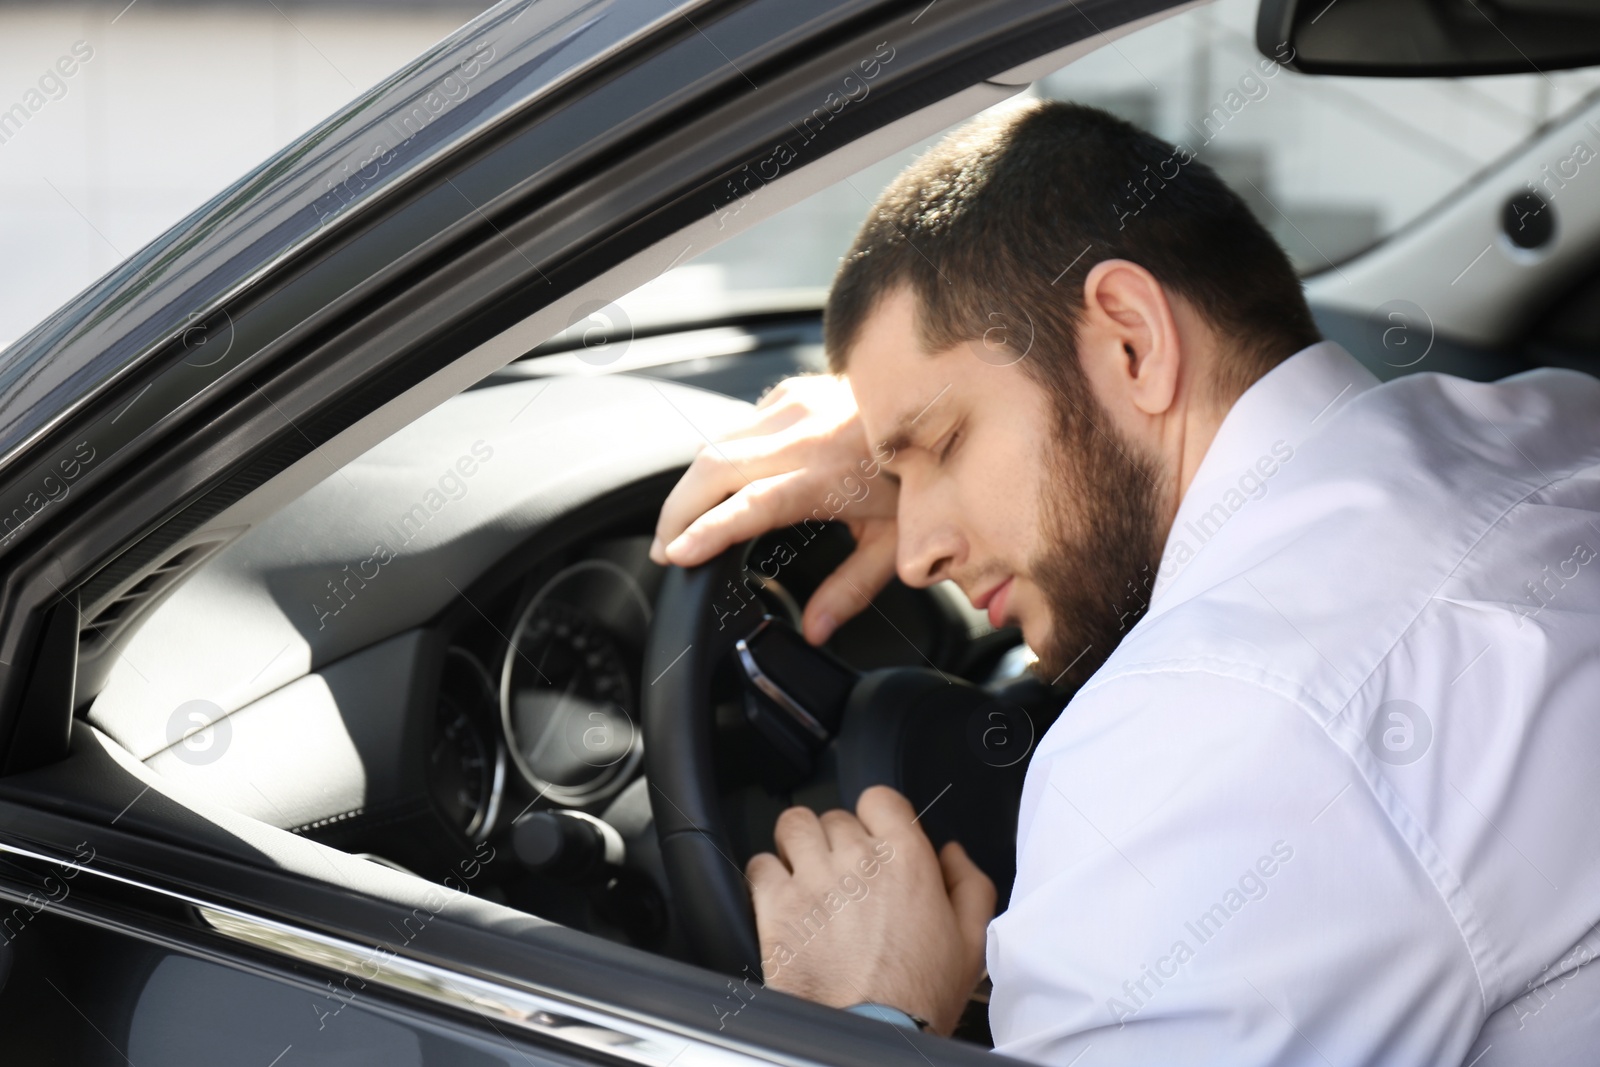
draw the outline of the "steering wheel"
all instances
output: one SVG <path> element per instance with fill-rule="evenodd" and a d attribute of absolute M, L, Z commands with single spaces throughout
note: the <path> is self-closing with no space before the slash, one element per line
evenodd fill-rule
<path fill-rule="evenodd" d="M 1003 909 L 1014 874 L 1014 838 L 1026 758 L 1060 697 L 1034 682 L 994 694 L 935 668 L 887 668 L 859 674 L 790 633 L 766 668 L 786 688 L 817 702 L 817 679 L 848 671 L 848 683 L 831 691 L 849 694 L 837 708 L 810 708 L 819 722 L 773 685 L 751 657 L 752 637 L 774 625 L 759 594 L 764 578 L 748 565 L 750 543 L 742 544 L 693 569 L 670 568 L 663 580 L 645 651 L 642 727 L 649 795 L 673 909 L 699 962 L 715 970 L 758 981 L 762 974 L 760 946 L 743 869 L 747 857 L 734 853 L 715 756 L 713 692 L 714 678 L 732 667 L 742 675 L 746 718 L 775 742 L 785 742 L 791 765 L 797 745 L 809 746 L 811 778 L 836 774 L 841 805 L 852 810 L 862 790 L 878 782 L 898 788 L 921 814 L 920 823 L 937 848 L 954 837 L 995 882 Z"/>

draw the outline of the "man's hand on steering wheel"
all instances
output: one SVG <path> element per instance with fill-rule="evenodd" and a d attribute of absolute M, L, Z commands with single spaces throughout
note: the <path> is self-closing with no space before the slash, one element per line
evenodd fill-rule
<path fill-rule="evenodd" d="M 955 841 L 936 854 L 908 799 L 890 787 L 874 786 L 861 793 L 856 813 L 790 808 L 779 817 L 774 836 L 777 853 L 758 853 L 747 864 L 766 985 L 837 1007 L 875 1001 L 921 1015 L 942 1035 L 951 1033 L 983 968 L 986 928 L 996 906 L 996 887 Z M 649 554 L 655 562 L 690 568 L 711 560 L 730 547 L 782 526 L 824 516 L 847 522 L 858 547 L 813 593 L 804 609 L 803 630 L 811 643 L 822 644 L 842 622 L 862 611 L 895 574 L 898 492 L 894 479 L 875 476 L 892 454 L 867 442 L 849 383 L 836 375 L 813 375 L 785 380 L 763 397 L 748 424 L 701 450 L 663 506 Z"/>
<path fill-rule="evenodd" d="M 868 445 L 848 381 L 831 375 L 812 375 L 784 380 L 763 397 L 749 423 L 701 450 L 663 505 L 649 557 L 657 563 L 691 567 L 707 561 L 730 546 L 782 526 L 830 514 L 829 499 L 847 501 L 832 517 L 847 523 L 857 543 L 856 549 L 810 597 L 803 616 L 803 633 L 812 644 L 822 644 L 841 623 L 864 609 L 895 573 L 897 488 L 892 479 L 872 477 L 888 455 Z"/>
<path fill-rule="evenodd" d="M 855 815 L 836 809 L 819 816 L 798 806 L 783 811 L 774 830 L 777 853 L 758 853 L 747 864 L 760 939 L 765 985 L 840 1008 L 863 1002 L 882 1003 L 926 1018 L 936 1033 L 950 1035 L 983 969 L 987 927 L 997 903 L 994 884 L 953 840 L 936 854 L 906 797 L 886 786 L 874 786 L 862 792 Z"/>

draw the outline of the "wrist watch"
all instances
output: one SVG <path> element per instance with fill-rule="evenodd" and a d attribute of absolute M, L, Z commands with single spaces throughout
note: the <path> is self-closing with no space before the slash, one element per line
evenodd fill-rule
<path fill-rule="evenodd" d="M 847 1007 L 847 1011 L 883 1021 L 903 1028 L 930 1031 L 931 1024 L 924 1018 L 892 1006 L 874 1002 L 863 1002 Z"/>

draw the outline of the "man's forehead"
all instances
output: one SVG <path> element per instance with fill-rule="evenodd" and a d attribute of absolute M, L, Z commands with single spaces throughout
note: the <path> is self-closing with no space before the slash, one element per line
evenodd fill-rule
<path fill-rule="evenodd" d="M 850 379 L 866 432 L 876 441 L 886 441 L 896 449 L 904 447 L 927 419 L 950 401 L 956 385 L 946 359 L 916 352 L 906 366 L 892 366 L 893 358 L 864 358 L 860 374 L 852 360 Z"/>
<path fill-rule="evenodd" d="M 915 430 L 915 425 L 942 394 L 947 394 L 957 368 L 951 365 L 950 353 L 929 353 L 922 348 L 915 321 L 915 299 L 908 288 L 898 287 L 880 300 L 866 319 L 850 353 L 847 371 L 866 429 L 877 440 L 892 440 L 895 435 Z"/>

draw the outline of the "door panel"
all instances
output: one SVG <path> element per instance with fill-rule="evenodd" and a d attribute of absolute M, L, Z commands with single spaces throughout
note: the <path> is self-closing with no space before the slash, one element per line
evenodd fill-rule
<path fill-rule="evenodd" d="M 47 904 L 35 913 L 27 903 L 7 901 L 11 910 L 0 914 L 0 956 L 9 960 L 10 972 L 0 986 L 0 1027 L 7 1065 L 55 1064 L 211 1067 L 220 1064 L 338 1067 L 496 1067 L 513 1064 L 564 1067 L 575 1062 L 496 1031 L 486 1020 L 479 1029 L 441 1018 L 422 1006 L 394 1003 L 357 983 L 301 973 L 285 979 L 240 961 L 201 958 L 60 913 Z"/>

